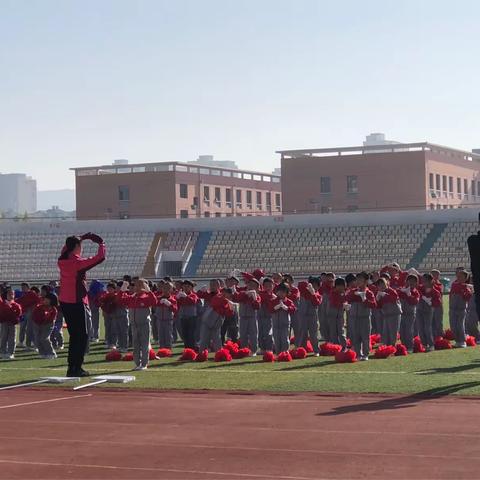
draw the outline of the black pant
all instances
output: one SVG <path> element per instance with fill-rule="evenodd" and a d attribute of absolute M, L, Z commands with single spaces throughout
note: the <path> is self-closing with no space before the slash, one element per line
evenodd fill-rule
<path fill-rule="evenodd" d="M 197 345 L 195 339 L 196 325 L 197 321 L 196 317 L 181 317 L 181 326 L 183 339 L 184 343 L 184 347 L 187 348 L 196 349 Z"/>
<path fill-rule="evenodd" d="M 69 371 L 74 372 L 80 370 L 83 364 L 85 354 L 87 350 L 89 339 L 89 328 L 87 318 L 87 306 L 81 302 L 79 303 L 61 303 L 61 308 L 66 322 L 69 335 L 68 367 Z"/>
<path fill-rule="evenodd" d="M 225 318 L 221 328 L 221 332 L 222 342 L 225 343 L 227 335 L 234 342 L 238 342 L 238 316 L 236 313 L 231 317 L 227 317 Z"/>

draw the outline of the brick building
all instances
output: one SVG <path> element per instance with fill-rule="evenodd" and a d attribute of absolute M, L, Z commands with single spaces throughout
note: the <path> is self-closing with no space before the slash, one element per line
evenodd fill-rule
<path fill-rule="evenodd" d="M 281 158 L 283 213 L 325 213 L 362 210 L 367 211 L 387 210 L 438 209 L 472 207 L 480 205 L 480 154 L 424 142 L 420 143 L 398 143 L 352 147 L 279 151 Z"/>
<path fill-rule="evenodd" d="M 76 213 L 79 220 L 115 218 L 186 218 L 273 215 L 281 213 L 281 176 L 237 169 L 176 162 L 131 164 L 123 163 L 96 167 L 71 168 L 75 172 L 76 194 Z"/>

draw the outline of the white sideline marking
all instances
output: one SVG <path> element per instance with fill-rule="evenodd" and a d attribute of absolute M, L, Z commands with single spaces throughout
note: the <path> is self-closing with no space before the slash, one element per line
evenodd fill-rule
<path fill-rule="evenodd" d="M 0 406 L 0 409 L 5 409 L 17 407 L 21 406 L 25 406 L 46 403 L 60 401 L 74 399 L 79 398 L 83 398 L 92 396 L 92 394 L 87 394 L 85 395 L 79 395 L 66 397 L 62 397 L 51 399 L 43 400 L 14 404 L 10 405 Z"/>
<path fill-rule="evenodd" d="M 212 475 L 233 477 L 254 478 L 276 479 L 285 480 L 312 480 L 311 477 L 288 476 L 282 475 L 254 474 L 241 473 L 194 470 L 168 469 L 157 467 L 126 467 L 110 465 L 72 464 L 42 462 L 20 461 L 0 459 L 0 463 L 7 464 L 7 463 L 19 465 L 45 466 L 52 467 L 61 467 L 90 468 L 94 468 L 116 470 L 128 470 L 148 472 L 160 472 L 186 474 L 201 475 Z M 324 480 L 326 479 L 317 478 L 317 480 Z"/>

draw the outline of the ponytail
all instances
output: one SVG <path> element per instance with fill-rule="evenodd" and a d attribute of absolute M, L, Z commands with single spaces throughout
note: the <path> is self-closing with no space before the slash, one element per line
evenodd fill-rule
<path fill-rule="evenodd" d="M 79 237 L 75 236 L 70 236 L 66 238 L 65 245 L 62 250 L 62 252 L 59 258 L 59 260 L 64 260 L 68 259 L 70 254 L 74 251 L 77 246 L 81 244 L 81 241 Z"/>

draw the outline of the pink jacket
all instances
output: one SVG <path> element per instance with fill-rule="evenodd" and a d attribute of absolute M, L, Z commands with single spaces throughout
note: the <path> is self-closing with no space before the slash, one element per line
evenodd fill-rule
<path fill-rule="evenodd" d="M 59 301 L 65 303 L 81 303 L 88 304 L 87 286 L 86 279 L 86 272 L 104 261 L 106 252 L 105 244 L 103 243 L 98 245 L 98 250 L 96 255 L 92 257 L 84 258 L 74 254 L 70 254 L 68 258 L 63 260 L 58 260 L 58 265 L 60 272 L 60 288 Z"/>

